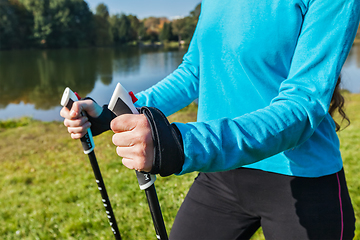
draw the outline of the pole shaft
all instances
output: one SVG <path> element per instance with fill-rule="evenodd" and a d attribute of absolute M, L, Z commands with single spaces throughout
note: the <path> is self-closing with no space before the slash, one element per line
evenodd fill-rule
<path fill-rule="evenodd" d="M 168 240 L 168 237 L 165 226 L 161 210 L 156 191 L 154 184 L 152 184 L 149 188 L 145 189 L 145 191 L 149 207 L 153 221 L 155 229 L 157 236 L 158 239 L 163 240 Z"/>
<path fill-rule="evenodd" d="M 114 234 L 116 240 L 121 240 L 121 237 L 112 208 L 110 202 L 100 170 L 96 158 L 94 151 L 95 143 L 94 145 L 92 134 L 89 128 L 87 132 L 80 140 L 84 149 L 84 153 L 88 155 L 95 177 L 96 181 L 98 185 L 98 188 L 101 194 L 104 207 L 105 207 L 109 222 L 112 230 Z M 65 107 L 70 110 L 74 102 L 81 98 L 73 92 L 70 88 L 66 88 L 63 94 L 61 101 L 61 105 Z M 81 112 L 82 117 L 86 113 Z"/>
<path fill-rule="evenodd" d="M 88 155 L 91 164 L 95 177 L 97 185 L 102 197 L 102 201 L 105 208 L 108 219 L 112 230 L 116 240 L 121 240 L 121 236 L 117 224 L 112 208 L 107 192 L 105 186 L 96 158 L 94 151 L 91 151 Z"/>

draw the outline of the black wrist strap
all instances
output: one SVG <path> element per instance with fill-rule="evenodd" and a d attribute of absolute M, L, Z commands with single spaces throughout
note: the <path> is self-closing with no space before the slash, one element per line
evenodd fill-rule
<path fill-rule="evenodd" d="M 87 114 L 87 116 L 90 122 L 91 122 L 91 127 L 90 127 L 93 136 L 96 136 L 106 131 L 110 130 L 110 123 L 116 116 L 113 112 L 108 109 L 108 105 L 105 105 L 101 108 L 103 108 L 102 113 L 96 118 L 94 118 L 90 116 Z M 87 97 L 82 100 L 90 99 L 96 103 L 96 101 L 89 97 Z"/>
<path fill-rule="evenodd" d="M 140 113 L 144 114 L 147 118 L 151 128 L 152 132 L 152 136 L 154 143 L 155 155 L 154 157 L 152 170 L 149 172 L 152 174 L 159 174 L 163 177 L 168 176 L 175 173 L 179 173 L 182 169 L 184 162 L 184 155 L 183 144 L 181 134 L 175 124 L 170 124 L 165 116 L 159 109 L 151 107 L 143 107 L 140 109 Z"/>

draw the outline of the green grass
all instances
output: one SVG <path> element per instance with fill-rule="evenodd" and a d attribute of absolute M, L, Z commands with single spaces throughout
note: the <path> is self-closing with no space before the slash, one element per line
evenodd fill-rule
<path fill-rule="evenodd" d="M 101 199 L 88 158 L 82 151 L 80 142 L 72 140 L 61 122 L 41 122 L 26 118 L 16 120 L 12 120 L 0 122 L 0 232 L 1 239 L 32 239 L 113 239 Z M 144 192 L 139 189 L 134 171 L 129 170 L 122 165 L 120 160 L 111 141 L 112 132 L 108 132 L 95 138 L 95 150 L 105 183 L 123 239 L 156 239 L 152 222 Z M 357 218 L 360 219 L 360 165 L 359 161 L 360 117 L 360 95 L 347 94 L 347 112 L 352 121 L 351 125 L 339 133 L 344 164 L 349 188 Z M 176 213 L 197 173 L 193 173 L 182 176 L 158 177 L 156 184 L 157 191 L 167 229 L 169 233 Z M 196 120 L 196 107 L 194 104 L 170 117 L 171 121 L 187 122 Z M 360 239 L 360 223 L 357 221 L 356 239 Z M 252 239 L 264 239 L 260 229 Z"/>
<path fill-rule="evenodd" d="M 355 212 L 355 216 L 357 220 L 356 224 L 355 239 L 360 239 L 360 172 L 360 94 L 345 94 L 346 100 L 346 112 L 350 119 L 351 123 L 348 127 L 338 133 L 340 140 L 341 147 L 341 151 L 344 163 L 344 168 L 346 175 L 348 187 L 352 201 Z"/>

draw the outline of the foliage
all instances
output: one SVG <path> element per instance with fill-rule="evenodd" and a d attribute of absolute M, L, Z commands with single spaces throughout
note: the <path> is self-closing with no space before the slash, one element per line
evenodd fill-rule
<path fill-rule="evenodd" d="M 131 41 L 136 40 L 136 34 L 135 36 L 136 30 L 132 28 L 131 19 L 124 14 L 117 14 L 112 16 L 111 16 L 109 20 L 111 28 L 111 32 L 113 39 L 112 39 L 115 44 L 123 44 Z"/>
<path fill-rule="evenodd" d="M 27 10 L 27 11 L 31 12 L 34 20 L 32 34 L 28 37 L 33 40 L 32 45 L 36 47 L 47 47 L 51 48 L 66 47 L 78 47 L 91 45 L 91 35 L 93 27 L 93 16 L 88 7 L 87 3 L 82 0 L 20 0 Z"/>
<path fill-rule="evenodd" d="M 48 37 L 48 44 L 52 47 L 79 47 L 83 46 L 90 45 L 89 39 L 92 39 L 91 33 L 93 21 L 92 14 L 89 9 L 87 4 L 81 0 L 57 0 L 55 1 L 50 1 L 50 11 L 52 18 L 52 31 Z"/>
<path fill-rule="evenodd" d="M 178 36 L 178 41 L 181 42 L 182 38 L 186 33 L 186 18 L 180 18 L 182 19 L 178 19 L 174 20 L 172 25 L 173 29 L 173 34 Z"/>
<path fill-rule="evenodd" d="M 16 0 L 0 0 L 0 49 L 20 48 L 27 47 L 31 45 L 31 41 L 32 27 L 34 19 L 31 13 L 27 10 L 23 4 Z"/>
<path fill-rule="evenodd" d="M 108 8 L 103 2 L 96 7 L 95 14 L 91 12 L 87 4 L 84 0 L 0 0 L 0 49 L 33 48 L 73 48 L 91 46 L 108 46 L 131 43 L 135 41 L 171 41 L 176 40 L 175 35 L 180 39 L 184 39 L 189 40 L 192 36 L 194 30 L 200 13 L 200 4 L 192 11 L 188 17 L 171 21 L 165 18 L 150 17 L 142 20 L 133 15 L 117 14 L 110 16 Z"/>
<path fill-rule="evenodd" d="M 109 13 L 108 8 L 105 4 L 101 3 L 96 7 L 96 15 L 101 17 L 105 19 L 107 19 L 109 17 Z"/>
<path fill-rule="evenodd" d="M 159 36 L 159 39 L 162 41 L 170 41 L 174 39 L 174 37 L 172 33 L 172 23 L 167 23 L 165 22 Z"/>

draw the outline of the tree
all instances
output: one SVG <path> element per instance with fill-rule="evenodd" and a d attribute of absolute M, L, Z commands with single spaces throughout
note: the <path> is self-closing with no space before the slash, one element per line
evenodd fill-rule
<path fill-rule="evenodd" d="M 143 21 L 142 20 L 139 24 L 139 25 L 138 29 L 137 27 L 138 39 L 141 41 L 145 41 L 149 39 L 146 32 L 146 28 Z"/>
<path fill-rule="evenodd" d="M 178 39 L 179 45 L 181 41 L 183 36 L 186 34 L 186 18 L 183 18 L 179 19 L 173 20 L 172 25 L 173 30 L 173 34 L 178 36 Z"/>
<path fill-rule="evenodd" d="M 32 12 L 32 13 L 34 20 L 34 25 L 32 37 L 33 40 L 35 45 L 40 46 L 47 46 L 48 37 L 52 30 L 52 25 L 49 6 L 50 2 L 50 0 L 20 0 L 20 2 L 24 4 L 24 5 L 28 11 Z"/>
<path fill-rule="evenodd" d="M 150 30 L 153 31 L 158 31 L 159 29 L 160 19 L 155 17 L 148 17 L 150 18 L 146 18 L 143 20 L 145 28 Z"/>
<path fill-rule="evenodd" d="M 87 46 L 92 44 L 93 25 L 93 16 L 87 4 L 84 0 L 18 0 L 23 3 L 27 10 L 32 13 L 34 20 L 34 25 L 32 37 L 36 46 L 47 47 L 72 47 Z"/>
<path fill-rule="evenodd" d="M 185 18 L 186 24 L 185 30 L 185 34 L 186 38 L 190 40 L 192 37 L 196 27 L 199 17 L 201 9 L 201 3 L 199 3 L 195 8 L 193 11 L 191 11 L 189 16 Z"/>
<path fill-rule="evenodd" d="M 159 37 L 161 41 L 170 41 L 174 39 L 174 37 L 172 33 L 172 23 L 166 23 L 166 21 L 163 25 L 163 27 L 160 33 L 160 36 Z"/>
<path fill-rule="evenodd" d="M 48 42 L 49 46 L 54 47 L 76 47 L 87 46 L 93 44 L 92 39 L 93 39 L 91 34 L 94 27 L 93 24 L 93 16 L 86 2 L 82 0 L 51 0 L 49 9 L 51 21 L 51 27 L 52 31 L 48 36 Z"/>
<path fill-rule="evenodd" d="M 140 20 L 134 15 L 129 15 L 127 16 L 130 22 L 131 29 L 130 31 L 131 33 L 130 40 L 135 41 L 137 41 L 139 38 L 139 30 L 138 32 L 140 25 Z"/>
<path fill-rule="evenodd" d="M 33 18 L 31 12 L 27 11 L 23 4 L 16 0 L 0 0 L 0 49 L 22 48 L 30 45 L 29 40 L 31 36 L 32 32 Z"/>
<path fill-rule="evenodd" d="M 105 19 L 107 19 L 109 17 L 109 13 L 108 8 L 104 3 L 101 3 L 97 5 L 96 9 L 96 13 L 95 15 L 99 16 Z"/>
<path fill-rule="evenodd" d="M 95 30 L 94 28 L 95 34 L 95 45 L 98 46 L 104 46 L 109 45 L 113 43 L 110 26 L 109 19 L 109 14 L 107 6 L 105 4 L 101 3 L 96 8 L 96 15 L 95 13 L 94 18 Z"/>
<path fill-rule="evenodd" d="M 117 14 L 110 17 L 111 32 L 113 37 L 113 40 L 115 44 L 123 44 L 127 42 L 131 39 L 131 23 L 128 17 L 124 14 Z"/>
<path fill-rule="evenodd" d="M 194 10 L 190 12 L 190 17 L 197 19 L 198 19 L 200 14 L 201 8 L 201 3 L 199 3 L 195 8 Z"/>

